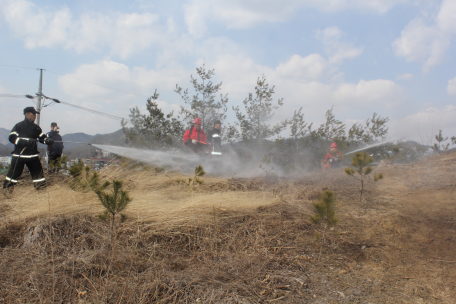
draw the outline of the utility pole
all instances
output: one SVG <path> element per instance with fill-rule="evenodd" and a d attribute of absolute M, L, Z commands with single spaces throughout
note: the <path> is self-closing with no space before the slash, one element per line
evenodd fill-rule
<path fill-rule="evenodd" d="M 40 77 L 39 84 L 38 93 L 35 94 L 38 96 L 37 107 L 37 111 L 40 112 L 41 112 L 41 108 L 42 92 L 42 83 L 43 69 L 39 69 L 40 71 Z M 40 118 L 41 114 L 37 114 L 37 124 L 39 127 L 40 123 Z"/>

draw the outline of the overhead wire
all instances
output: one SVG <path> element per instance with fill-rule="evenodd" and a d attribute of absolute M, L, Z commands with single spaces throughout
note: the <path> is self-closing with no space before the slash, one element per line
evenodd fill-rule
<path fill-rule="evenodd" d="M 19 98 L 27 98 L 26 95 L 22 95 L 8 94 L 0 94 L 0 97 L 4 97 Z"/>
<path fill-rule="evenodd" d="M 35 70 L 39 70 L 39 68 L 35 68 L 27 67 L 16 66 L 8 65 L 0 64 L 0 66 L 11 67 L 16 68 L 31 69 Z"/>
<path fill-rule="evenodd" d="M 55 103 L 59 103 L 75 108 L 91 113 L 96 114 L 102 116 L 120 121 L 124 120 L 127 121 L 122 117 L 117 116 L 106 113 L 91 109 L 80 106 L 66 102 L 53 98 L 48 97 L 44 95 L 42 95 L 45 99 L 53 101 Z"/>
<path fill-rule="evenodd" d="M 44 99 L 52 101 L 53 102 L 45 105 L 42 105 L 42 107 L 52 106 L 56 104 L 56 103 L 60 103 L 77 109 L 95 114 L 120 121 L 124 120 L 128 122 L 129 121 L 121 117 L 102 112 L 87 108 L 73 104 L 67 102 L 61 101 L 57 99 L 48 97 L 49 96 L 41 95 Z M 0 94 L 0 97 L 7 97 L 22 98 L 26 98 L 31 99 L 36 105 L 36 101 L 34 99 L 38 96 L 26 95 L 22 95 L 4 94 Z"/>
<path fill-rule="evenodd" d="M 95 114 L 102 116 L 120 121 L 124 120 L 124 118 L 116 116 L 98 111 L 86 108 L 69 103 L 61 101 L 59 102 L 68 106 L 76 108 L 80 110 L 81 110 Z"/>
<path fill-rule="evenodd" d="M 46 72 L 73 79 L 102 87 L 121 92 L 141 97 L 148 98 L 150 97 L 131 92 L 110 87 L 92 82 L 84 80 L 74 77 L 55 72 L 46 70 Z M 65 102 L 59 102 L 79 109 L 89 112 L 110 118 L 118 120 L 122 120 L 124 118 L 105 113 L 89 109 Z M 20 95 L 4 94 L 0 94 L 0 98 L 1 97 L 24 98 L 22 97 L 30 98 L 36 104 L 31 95 Z M 0 66 L 29 69 L 38 70 L 40 68 L 35 68 L 16 66 L 0 64 Z M 46 107 L 54 104 L 43 105 L 42 107 Z M 230 118 L 232 117 L 227 115 L 225 116 Z"/>
<path fill-rule="evenodd" d="M 84 82 L 102 87 L 117 91 L 122 92 L 141 97 L 148 98 L 150 97 L 148 96 L 137 94 L 132 92 L 119 89 L 110 87 L 105 85 L 103 85 L 96 83 L 84 80 L 74 77 L 55 72 L 47 70 L 46 71 L 46 72 L 50 73 L 69 78 Z M 9 65 L 0 64 L 0 66 L 10 67 L 15 68 L 19 68 L 37 70 L 41 70 L 38 68 L 25 67 Z"/>

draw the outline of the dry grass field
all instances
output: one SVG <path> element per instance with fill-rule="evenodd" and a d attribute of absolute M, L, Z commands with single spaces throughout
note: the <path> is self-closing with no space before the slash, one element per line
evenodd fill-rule
<path fill-rule="evenodd" d="M 104 211 L 94 192 L 80 192 L 69 189 L 67 178 L 60 176 L 50 177 L 50 185 L 45 191 L 35 192 L 28 176 L 24 176 L 11 199 L 0 196 L 0 303 L 411 303 L 456 303 L 456 153 L 427 158 L 411 165 L 387 165 L 376 167 L 374 171 L 383 173 L 385 178 L 378 182 L 368 181 L 364 201 L 360 203 L 357 182 L 340 169 L 316 172 L 300 176 L 265 180 L 261 178 L 246 179 L 203 177 L 204 182 L 192 192 L 178 180 L 187 177 L 176 173 L 124 168 L 109 169 L 101 173 L 103 179 L 122 179 L 133 200 L 126 209 L 127 221 L 117 222 L 114 249 L 110 251 L 109 224 L 96 217 Z M 316 239 L 315 234 L 322 231 L 322 227 L 311 223 L 312 203 L 325 190 L 332 190 L 336 196 L 338 224 L 327 235 L 319 262 L 321 239 Z"/>

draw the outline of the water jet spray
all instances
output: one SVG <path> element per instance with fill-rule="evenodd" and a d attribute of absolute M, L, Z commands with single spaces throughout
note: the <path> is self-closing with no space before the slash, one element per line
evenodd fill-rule
<path fill-rule="evenodd" d="M 345 153 L 342 155 L 346 155 L 354 153 L 365 150 L 370 149 L 370 148 L 380 146 L 390 142 L 396 141 L 399 139 L 394 139 L 386 141 L 379 143 L 373 144 L 356 150 Z"/>

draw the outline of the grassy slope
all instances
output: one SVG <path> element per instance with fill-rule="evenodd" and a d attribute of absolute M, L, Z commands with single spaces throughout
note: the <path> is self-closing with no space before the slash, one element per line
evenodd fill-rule
<path fill-rule="evenodd" d="M 192 193 L 177 182 L 179 175 L 120 169 L 103 172 L 105 178 L 122 178 L 134 199 L 127 211 L 130 220 L 119 225 L 113 258 L 109 259 L 109 226 L 95 217 L 101 210 L 94 194 L 71 191 L 60 178 L 45 192 L 36 193 L 27 179 L 23 180 L 12 200 L 0 199 L 2 229 L 0 233 L 0 297 L 6 302 L 21 300 L 33 302 L 54 300 L 65 302 L 84 300 L 91 302 L 196 302 L 257 303 L 274 300 L 295 303 L 311 302 L 320 303 L 452 303 L 455 296 L 456 272 L 451 271 L 456 260 L 456 208 L 454 201 L 456 190 L 456 154 L 434 157 L 413 165 L 395 165 L 375 169 L 384 173 L 385 179 L 377 183 L 367 183 L 366 202 L 359 202 L 356 182 L 341 171 L 321 172 L 295 179 L 266 182 L 260 179 L 234 180 L 207 177 L 204 184 Z M 337 197 L 339 225 L 329 232 L 321 263 L 317 261 L 321 242 L 313 237 L 321 228 L 310 223 L 311 203 L 325 189 L 333 190 Z"/>

